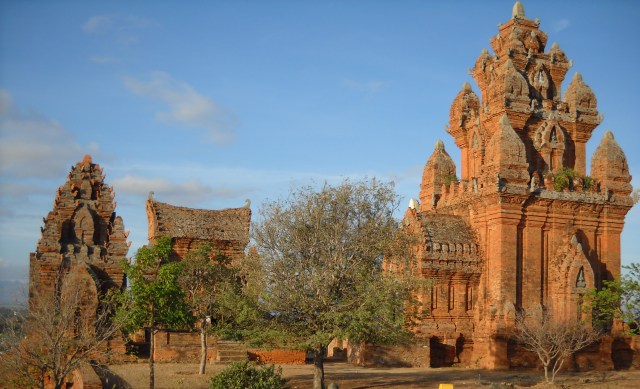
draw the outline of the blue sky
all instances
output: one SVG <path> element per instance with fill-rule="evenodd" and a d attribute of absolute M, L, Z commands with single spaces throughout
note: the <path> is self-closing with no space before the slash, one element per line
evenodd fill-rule
<path fill-rule="evenodd" d="M 411 197 L 417 197 L 422 169 L 437 139 L 442 139 L 459 166 L 459 153 L 445 129 L 451 102 L 466 80 L 478 91 L 467 71 L 502 23 L 509 19 L 514 1 L 197 1 L 0 1 L 0 280 L 26 279 L 29 253 L 35 250 L 43 218 L 51 209 L 56 189 L 65 182 L 70 167 L 87 153 L 106 170 L 106 181 L 116 189 L 117 213 L 123 217 L 133 243 L 131 253 L 146 241 L 145 198 L 152 189 L 158 200 L 186 206 L 215 209 L 242 206 L 246 198 L 251 199 L 255 218 L 263 201 L 285 196 L 292 186 L 374 176 L 394 181 L 405 206 Z M 638 39 L 640 35 L 640 3 L 632 1 L 524 1 L 526 16 L 539 19 L 551 42 L 557 42 L 574 64 L 567 76 L 565 86 L 577 70 L 598 96 L 598 108 L 605 118 L 588 143 L 588 161 L 606 129 L 611 129 L 627 154 L 631 172 L 640 178 L 638 111 L 640 96 Z M 640 212 L 637 206 L 628 214 L 622 242 L 623 262 L 639 261 Z"/>

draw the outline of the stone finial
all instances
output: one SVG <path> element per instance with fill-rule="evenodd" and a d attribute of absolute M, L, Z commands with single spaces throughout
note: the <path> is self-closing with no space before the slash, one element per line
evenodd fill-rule
<path fill-rule="evenodd" d="M 591 176 L 600 183 L 602 188 L 608 188 L 607 192 L 611 191 L 613 194 L 617 194 L 623 196 L 627 196 L 632 192 L 631 179 L 627 159 L 622 149 L 616 141 L 611 131 L 607 129 L 599 145 L 596 149 L 592 157 L 591 164 Z"/>
<path fill-rule="evenodd" d="M 92 164 L 92 158 L 89 154 L 85 154 L 82 161 L 83 164 Z"/>
<path fill-rule="evenodd" d="M 445 149 L 444 144 L 441 140 L 437 140 L 434 149 L 425 166 L 423 172 L 419 198 L 421 205 L 421 212 L 427 203 L 428 205 L 433 194 L 437 195 L 443 193 L 444 182 L 449 178 L 455 177 L 456 172 L 456 168 L 455 164 Z"/>
<path fill-rule="evenodd" d="M 527 170 L 528 166 L 526 159 L 526 148 L 520 137 L 513 128 L 506 114 L 499 119 L 499 124 L 488 142 L 486 149 L 486 171 L 483 175 L 488 182 L 498 175 L 499 186 L 502 186 L 503 181 L 520 185 L 530 185 L 529 174 Z"/>
<path fill-rule="evenodd" d="M 583 112 L 588 112 L 593 115 L 597 115 L 597 100 L 595 95 L 591 89 L 583 80 L 582 75 L 577 71 L 573 76 L 571 81 L 563 97 L 564 102 L 568 104 L 570 112 L 576 112 L 576 110 Z"/>
<path fill-rule="evenodd" d="M 558 43 L 557 42 L 553 42 L 551 48 L 553 50 L 559 50 L 560 48 Z"/>
<path fill-rule="evenodd" d="M 523 5 L 518 1 L 514 4 L 512 11 L 512 18 L 525 18 L 525 13 Z"/>
<path fill-rule="evenodd" d="M 471 87 L 470 83 L 466 82 L 464 82 L 462 90 L 463 89 L 465 91 L 470 92 L 472 91 L 472 87 Z"/>

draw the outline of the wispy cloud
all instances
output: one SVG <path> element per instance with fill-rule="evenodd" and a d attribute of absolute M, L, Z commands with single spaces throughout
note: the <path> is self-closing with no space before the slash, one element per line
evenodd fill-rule
<path fill-rule="evenodd" d="M 151 191 L 160 196 L 163 200 L 178 204 L 188 204 L 199 203 L 210 200 L 213 198 L 234 198 L 245 192 L 243 190 L 219 188 L 215 189 L 198 180 L 194 179 L 179 183 L 163 178 L 152 178 L 134 175 L 128 175 L 114 180 L 113 179 L 112 184 L 117 191 L 129 196 L 147 196 Z"/>
<path fill-rule="evenodd" d="M 109 16 L 105 15 L 97 15 L 91 17 L 83 24 L 82 28 L 84 32 L 89 33 L 95 33 L 109 29 L 113 24 L 113 18 Z"/>
<path fill-rule="evenodd" d="M 554 22 L 551 27 L 552 27 L 552 31 L 556 33 L 561 31 L 569 27 L 570 23 L 571 22 L 567 19 L 561 19 Z"/>
<path fill-rule="evenodd" d="M 112 63 L 116 63 L 120 61 L 110 56 L 107 56 L 95 55 L 93 56 L 88 59 L 92 62 L 102 64 Z"/>
<path fill-rule="evenodd" d="M 126 45 L 134 44 L 139 42 L 139 32 L 156 24 L 152 20 L 134 15 L 96 15 L 87 19 L 81 27 L 84 32 L 88 34 L 112 34 L 119 43 Z"/>
<path fill-rule="evenodd" d="M 387 84 L 386 82 L 378 80 L 366 81 L 359 81 L 348 79 L 342 82 L 342 85 L 348 89 L 369 95 L 372 95 L 381 91 Z"/>
<path fill-rule="evenodd" d="M 27 178 L 48 178 L 64 176 L 68 161 L 80 160 L 86 152 L 95 154 L 98 150 L 98 146 L 94 144 L 84 147 L 77 142 L 73 134 L 65 129 L 63 125 L 56 120 L 44 117 L 36 113 L 23 114 L 15 108 L 11 94 L 5 90 L 0 90 L 0 176 Z"/>
<path fill-rule="evenodd" d="M 232 139 L 231 129 L 235 126 L 236 120 L 234 115 L 222 108 L 209 97 L 200 93 L 187 83 L 175 79 L 166 72 L 153 72 L 149 81 L 142 81 L 129 77 L 123 80 L 128 90 L 137 95 L 160 101 L 167 105 L 168 110 L 156 113 L 156 118 L 160 121 L 167 123 L 172 123 L 184 126 L 202 129 L 206 132 L 207 139 L 218 144 L 226 143 Z"/>

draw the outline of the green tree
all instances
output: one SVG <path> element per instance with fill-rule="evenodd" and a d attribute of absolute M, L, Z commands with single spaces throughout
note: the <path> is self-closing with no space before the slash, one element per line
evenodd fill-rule
<path fill-rule="evenodd" d="M 588 292 L 585 297 L 585 307 L 587 311 L 593 315 L 593 319 L 595 324 L 603 328 L 607 328 L 615 318 L 624 321 L 629 328 L 628 333 L 636 335 L 640 333 L 640 263 L 633 263 L 628 266 L 622 267 L 628 271 L 623 274 L 619 280 L 613 281 L 603 280 L 603 287 L 599 290 L 593 289 Z"/>
<path fill-rule="evenodd" d="M 132 306 L 129 313 L 131 318 L 127 329 L 132 330 L 146 327 L 150 329 L 150 353 L 149 357 L 150 377 L 150 388 L 154 389 L 154 365 L 155 335 L 158 328 L 184 328 L 191 325 L 193 320 L 188 306 L 185 301 L 184 291 L 179 287 L 178 280 L 181 269 L 181 263 L 171 261 L 172 244 L 170 237 L 160 237 L 151 245 L 140 248 L 136 253 L 134 263 L 125 265 L 125 270 L 130 283 L 130 291 L 132 302 Z"/>
<path fill-rule="evenodd" d="M 204 374 L 206 369 L 207 341 L 206 337 L 209 326 L 212 321 L 216 327 L 224 327 L 225 316 L 222 311 L 220 302 L 231 293 L 233 293 L 233 285 L 236 281 L 233 269 L 229 267 L 230 259 L 222 255 L 216 254 L 212 243 L 204 243 L 195 250 L 189 252 L 182 263 L 180 275 L 178 279 L 180 287 L 184 290 L 187 303 L 194 317 L 200 323 L 201 356 L 199 374 Z"/>
<path fill-rule="evenodd" d="M 318 191 L 309 186 L 293 191 L 287 199 L 269 203 L 261 211 L 261 221 L 254 226 L 254 238 L 264 264 L 267 293 L 262 298 L 267 312 L 271 312 L 275 325 L 314 354 L 314 389 L 324 389 L 324 359 L 327 346 L 336 337 L 356 341 L 374 341 L 380 343 L 395 343 L 406 337 L 404 303 L 410 294 L 404 277 L 382 271 L 383 260 L 408 260 L 408 240 L 402 239 L 393 215 L 398 206 L 398 200 L 391 184 L 380 183 L 374 179 L 370 181 L 352 182 L 347 180 L 337 186 L 325 185 Z"/>

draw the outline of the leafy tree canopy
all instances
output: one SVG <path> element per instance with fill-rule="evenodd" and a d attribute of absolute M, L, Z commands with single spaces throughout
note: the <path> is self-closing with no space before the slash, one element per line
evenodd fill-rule
<path fill-rule="evenodd" d="M 261 221 L 253 226 L 254 238 L 264 264 L 266 293 L 262 300 L 278 326 L 301 345 L 315 353 L 316 367 L 322 369 L 322 353 L 331 340 L 336 337 L 356 341 L 370 341 L 378 343 L 394 343 L 406 337 L 404 303 L 410 294 L 405 279 L 383 271 L 383 261 L 407 261 L 410 253 L 410 241 L 398 228 L 393 215 L 398 206 L 398 200 L 392 185 L 373 180 L 353 182 L 348 180 L 336 186 L 324 185 L 319 191 L 309 186 L 294 190 L 287 199 L 270 202 L 261 211 Z"/>
<path fill-rule="evenodd" d="M 633 263 L 628 266 L 622 267 L 628 271 L 623 274 L 619 280 L 609 281 L 603 281 L 603 287 L 599 290 L 590 290 L 585 297 L 586 302 L 585 306 L 588 311 L 593 314 L 594 323 L 600 327 L 607 328 L 613 319 L 619 319 L 625 322 L 629 328 L 628 333 L 636 335 L 640 333 L 640 263 Z"/>

